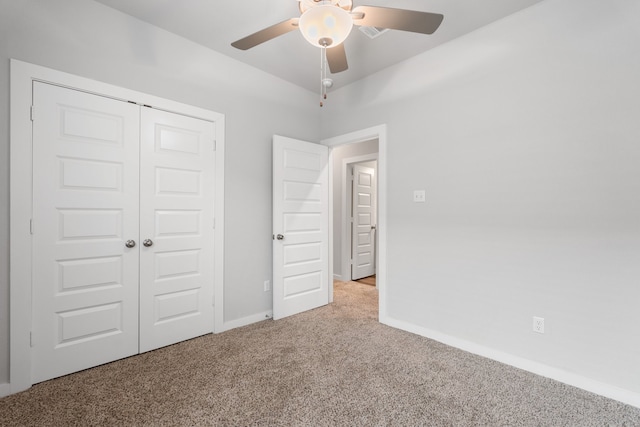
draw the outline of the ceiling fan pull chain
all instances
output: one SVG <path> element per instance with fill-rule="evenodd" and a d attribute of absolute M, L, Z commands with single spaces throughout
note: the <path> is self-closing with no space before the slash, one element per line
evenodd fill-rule
<path fill-rule="evenodd" d="M 323 89 L 322 84 L 322 59 L 322 47 L 320 50 L 320 107 L 323 107 L 322 94 Z"/>
<path fill-rule="evenodd" d="M 326 98 L 325 88 L 323 83 L 324 77 L 324 72 L 325 68 L 324 66 L 325 60 L 326 46 L 322 46 L 320 50 L 320 103 L 320 107 L 323 107 L 323 99 L 327 99 Z"/>
<path fill-rule="evenodd" d="M 326 48 L 327 50 L 326 44 L 322 49 L 322 80 L 321 82 L 323 90 L 323 99 L 327 99 L 327 88 L 325 84 L 324 83 L 327 77 L 327 69 Z"/>

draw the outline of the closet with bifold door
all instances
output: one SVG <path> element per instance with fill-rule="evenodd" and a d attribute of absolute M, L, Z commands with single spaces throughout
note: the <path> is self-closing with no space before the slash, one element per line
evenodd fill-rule
<path fill-rule="evenodd" d="M 209 121 L 42 82 L 33 82 L 32 277 L 32 382 L 39 382 L 212 332 L 214 327 L 214 263 L 215 123 Z"/>

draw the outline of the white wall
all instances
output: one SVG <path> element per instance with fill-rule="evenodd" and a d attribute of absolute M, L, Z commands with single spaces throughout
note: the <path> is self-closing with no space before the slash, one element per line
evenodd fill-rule
<path fill-rule="evenodd" d="M 343 240 L 342 221 L 342 186 L 343 174 L 342 165 L 343 159 L 356 157 L 364 155 L 378 152 L 378 141 L 376 139 L 357 143 L 344 145 L 335 147 L 332 151 L 333 165 L 333 256 L 334 262 L 333 266 L 334 272 L 334 276 L 341 275 L 342 269 L 342 244 Z M 350 280 L 347 278 L 341 277 L 341 280 Z"/>
<path fill-rule="evenodd" d="M 85 0 L 0 0 L 0 386 L 8 380 L 8 327 L 9 308 L 8 304 L 9 100 L 9 57 L 212 110 L 226 115 L 225 199 L 225 321 L 232 321 L 271 310 L 271 294 L 263 292 L 263 281 L 271 277 L 271 136 L 275 133 L 308 140 L 319 140 L 317 95 L 294 86 L 281 80 L 94 2 Z"/>
<path fill-rule="evenodd" d="M 620 390 L 640 407 L 640 284 L 640 15 L 640 3 L 626 0 L 549 0 L 331 94 L 332 101 L 323 111 L 323 137 L 329 137 L 384 123 L 388 125 L 388 224 L 387 305 L 389 321 L 491 353 L 584 379 L 613 391 Z M 546 318 L 545 335 L 532 333 L 532 315 Z M 411 198 L 413 189 L 426 189 L 427 204 L 413 204 Z"/>

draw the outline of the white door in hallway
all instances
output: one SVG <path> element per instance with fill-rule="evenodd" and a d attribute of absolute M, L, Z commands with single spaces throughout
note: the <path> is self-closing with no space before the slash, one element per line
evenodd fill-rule
<path fill-rule="evenodd" d="M 148 108 L 141 108 L 141 130 L 140 215 L 140 351 L 143 352 L 205 334 L 213 332 L 214 320 L 213 294 L 214 262 L 215 123 Z"/>
<path fill-rule="evenodd" d="M 33 90 L 33 197 L 32 348 L 32 381 L 39 382 L 138 353 L 138 245 L 127 247 L 125 242 L 138 240 L 138 174 L 139 106 L 42 83 L 35 82 Z"/>
<path fill-rule="evenodd" d="M 274 135 L 273 142 L 273 310 L 274 320 L 328 304 L 329 285 L 328 268 L 328 148 L 321 145 Z"/>
<path fill-rule="evenodd" d="M 376 180 L 375 174 L 373 168 L 355 164 L 353 168 L 352 214 L 352 267 L 351 280 L 357 280 L 366 277 L 371 276 L 375 274 L 375 248 L 376 214 Z"/>

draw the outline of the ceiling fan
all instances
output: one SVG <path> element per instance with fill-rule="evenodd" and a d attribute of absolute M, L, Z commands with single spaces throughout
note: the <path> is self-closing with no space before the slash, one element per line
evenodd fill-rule
<path fill-rule="evenodd" d="M 292 18 L 268 27 L 232 43 L 233 47 L 243 50 L 249 49 L 286 33 L 299 29 L 307 41 L 317 47 L 323 48 L 330 71 L 334 74 L 348 69 L 346 53 L 342 42 L 346 39 L 354 25 L 387 29 L 393 29 L 425 34 L 432 34 L 439 26 L 444 18 L 442 14 L 374 6 L 358 6 L 354 8 L 351 0 L 298 0 L 301 16 L 297 18 Z"/>

